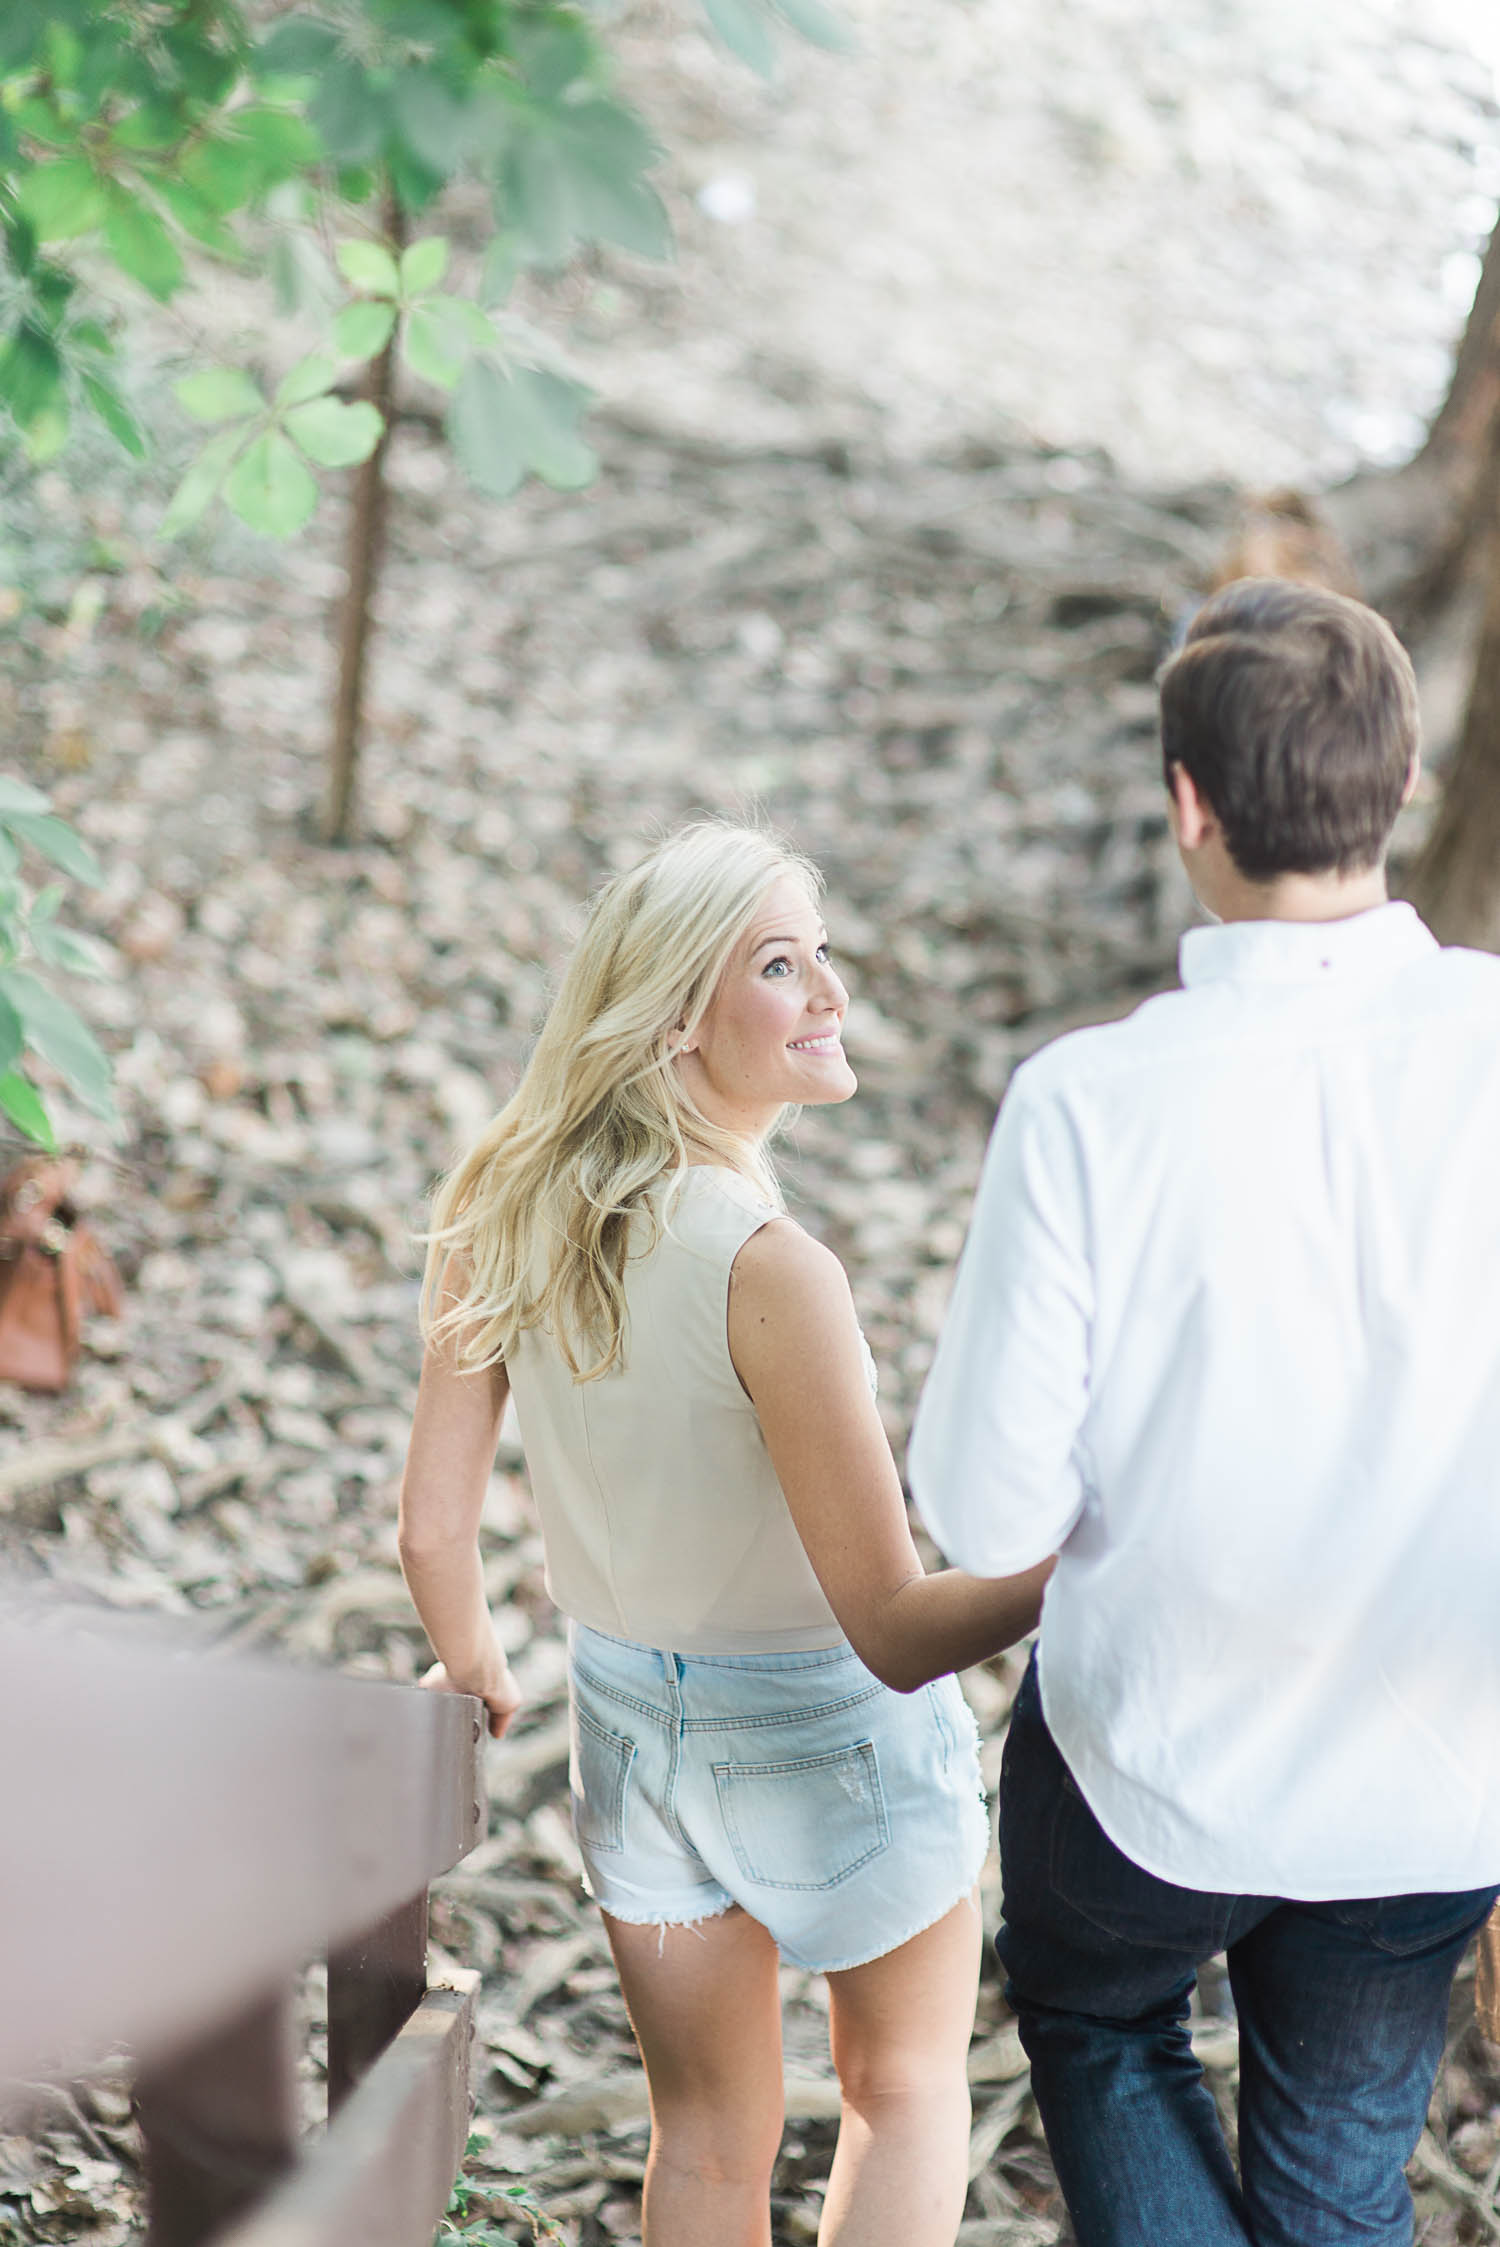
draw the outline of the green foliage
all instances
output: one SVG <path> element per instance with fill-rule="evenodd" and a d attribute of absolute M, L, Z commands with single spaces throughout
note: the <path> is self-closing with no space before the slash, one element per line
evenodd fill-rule
<path fill-rule="evenodd" d="M 317 500 L 317 471 L 366 460 L 382 434 L 375 406 L 345 396 L 371 361 L 393 350 L 413 377 L 451 395 L 448 428 L 460 460 L 481 489 L 503 497 L 530 473 L 569 489 L 592 475 L 595 460 L 576 429 L 586 395 L 558 372 L 549 345 L 503 313 L 508 289 L 524 267 L 557 268 L 587 244 L 610 244 L 653 259 L 670 255 L 670 226 L 649 175 L 659 154 L 641 118 L 610 94 L 608 52 L 582 0 L 307 0 L 258 34 L 249 0 L 177 0 L 102 8 L 95 0 L 5 0 L 0 9 L 0 443 L 8 421 L 35 462 L 58 454 L 83 410 L 137 457 L 147 444 L 115 380 L 116 304 L 135 290 L 166 303 L 189 281 L 193 251 L 269 266 L 280 309 L 322 314 L 327 339 L 270 401 L 246 370 L 216 367 L 191 373 L 175 390 L 188 416 L 216 428 L 174 495 L 164 528 L 185 531 L 219 496 L 254 529 L 285 538 L 303 525 Z M 702 0 L 709 24 L 754 69 L 771 70 L 777 25 L 831 46 L 844 35 L 822 0 Z M 450 245 L 428 214 L 461 175 L 487 188 L 496 222 L 476 300 L 444 291 Z M 341 233 L 334 276 L 318 245 L 333 231 Z"/>
<path fill-rule="evenodd" d="M 525 2184 L 482 2187 L 462 2173 L 455 2183 L 446 2214 L 440 2222 L 433 2247 L 447 2247 L 450 2242 L 463 2242 L 465 2247 L 510 2247 L 510 2234 L 500 2231 L 486 2214 L 473 2214 L 474 2202 L 505 2203 L 505 2213 L 526 2220 L 535 2241 L 565 2242 L 566 2237 Z M 471 2134 L 466 2145 L 466 2156 L 472 2156 L 483 2144 L 481 2137 Z"/>
<path fill-rule="evenodd" d="M 59 917 L 66 891 L 56 882 L 33 892 L 23 875 L 29 860 L 38 858 L 91 887 L 103 878 L 96 859 L 75 831 L 52 813 L 48 797 L 14 777 L 0 775 L 0 1112 L 23 1133 L 50 1150 L 56 1143 L 45 1103 L 30 1074 L 27 1057 L 34 1054 L 55 1069 L 86 1108 L 109 1123 L 116 1120 L 108 1059 L 83 1020 L 34 968 L 97 977 L 107 972 L 101 953 L 88 937 L 66 926 Z"/>
<path fill-rule="evenodd" d="M 339 374 L 338 360 L 315 352 L 294 366 L 269 403 L 254 380 L 236 368 L 207 368 L 182 379 L 175 387 L 178 401 L 196 421 L 233 424 L 206 445 L 177 489 L 162 527 L 171 536 L 197 521 L 220 491 L 230 508 L 250 527 L 275 537 L 288 537 L 306 522 L 317 503 L 318 487 L 307 463 L 340 468 L 366 459 L 380 440 L 384 424 L 376 408 L 365 402 L 346 402 L 331 395 Z"/>

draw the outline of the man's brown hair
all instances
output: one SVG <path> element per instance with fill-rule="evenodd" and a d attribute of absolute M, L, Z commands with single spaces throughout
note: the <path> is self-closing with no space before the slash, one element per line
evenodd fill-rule
<path fill-rule="evenodd" d="M 1201 607 L 1159 677 L 1164 772 L 1180 763 L 1217 817 L 1236 868 L 1249 880 L 1265 881 L 1287 873 L 1356 872 L 1378 865 L 1400 808 L 1419 735 L 1416 689 L 1410 661 L 1390 627 L 1364 604 L 1321 588 L 1273 578 L 1245 578 L 1223 588 Z"/>

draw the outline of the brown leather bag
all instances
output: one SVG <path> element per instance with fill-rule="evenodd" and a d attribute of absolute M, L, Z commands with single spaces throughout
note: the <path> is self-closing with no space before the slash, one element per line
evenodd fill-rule
<path fill-rule="evenodd" d="M 1500 2043 L 1500 1904 L 1479 1933 L 1475 1994 L 1476 2018 L 1481 2034 L 1493 2042 Z"/>
<path fill-rule="evenodd" d="M 0 1183 L 0 1378 L 29 1389 L 56 1392 L 65 1387 L 78 1351 L 83 1315 L 92 1312 L 118 1317 L 124 1303 L 116 1268 L 89 1227 L 79 1219 L 71 1198 L 77 1167 L 65 1160 L 39 1156 L 19 1163 Z"/>

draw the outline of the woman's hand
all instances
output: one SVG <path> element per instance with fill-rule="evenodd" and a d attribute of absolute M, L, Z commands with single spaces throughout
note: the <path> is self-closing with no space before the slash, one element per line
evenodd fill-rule
<path fill-rule="evenodd" d="M 503 1737 L 521 1703 L 522 1694 L 503 1656 L 497 1669 L 484 1684 L 460 1684 L 451 1678 L 444 1664 L 436 1662 L 420 1679 L 423 1688 L 456 1692 L 472 1692 L 483 1701 L 488 1712 L 489 1735 L 497 1739 Z"/>

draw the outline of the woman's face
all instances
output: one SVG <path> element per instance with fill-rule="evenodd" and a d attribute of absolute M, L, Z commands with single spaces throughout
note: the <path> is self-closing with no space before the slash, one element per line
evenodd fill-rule
<path fill-rule="evenodd" d="M 754 1139 L 765 1136 L 786 1104 L 824 1104 L 846 1100 L 858 1083 L 843 1051 L 840 1035 L 849 995 L 829 961 L 826 928 L 800 882 L 788 873 L 771 884 L 704 1017 L 676 1055 L 683 1082 L 701 1112 L 723 1128 Z"/>

